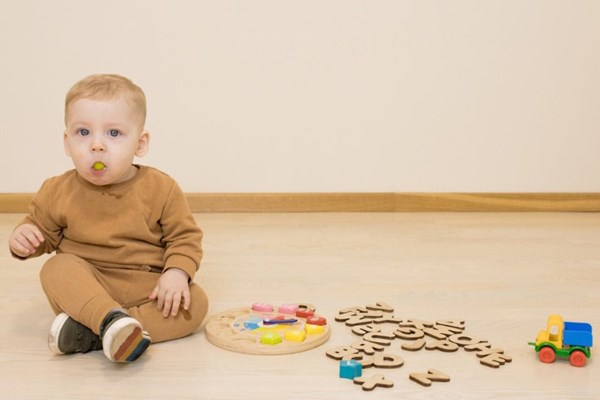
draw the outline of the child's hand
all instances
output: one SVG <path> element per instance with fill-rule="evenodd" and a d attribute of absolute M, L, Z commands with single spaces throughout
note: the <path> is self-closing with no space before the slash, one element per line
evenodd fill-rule
<path fill-rule="evenodd" d="M 11 251 L 18 256 L 24 258 L 34 253 L 43 241 L 44 243 L 44 238 L 41 232 L 37 226 L 30 224 L 24 224 L 17 227 L 12 233 L 9 239 L 9 246 Z"/>
<path fill-rule="evenodd" d="M 149 297 L 152 300 L 157 300 L 157 306 L 158 310 L 162 310 L 165 318 L 169 316 L 176 316 L 183 301 L 183 308 L 188 311 L 191 299 L 188 282 L 189 278 L 188 274 L 182 270 L 177 268 L 170 268 L 162 274 L 155 288 Z"/>

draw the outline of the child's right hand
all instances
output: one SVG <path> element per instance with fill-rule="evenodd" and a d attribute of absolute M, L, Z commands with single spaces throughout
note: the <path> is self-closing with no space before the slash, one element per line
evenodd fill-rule
<path fill-rule="evenodd" d="M 24 224 L 17 227 L 12 233 L 9 239 L 9 246 L 12 252 L 18 256 L 24 258 L 34 253 L 40 244 L 44 242 L 44 238 L 41 232 L 37 226 L 30 224 Z"/>

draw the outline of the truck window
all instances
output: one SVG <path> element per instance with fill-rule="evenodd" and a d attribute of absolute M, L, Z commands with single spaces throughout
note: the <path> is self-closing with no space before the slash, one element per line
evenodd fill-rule
<path fill-rule="evenodd" d="M 550 338 L 551 341 L 555 341 L 559 340 L 559 336 L 560 330 L 559 326 L 556 325 L 552 325 L 549 330 Z"/>

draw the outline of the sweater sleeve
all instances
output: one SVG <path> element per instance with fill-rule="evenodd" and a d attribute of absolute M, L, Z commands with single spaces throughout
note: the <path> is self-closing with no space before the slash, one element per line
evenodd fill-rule
<path fill-rule="evenodd" d="M 51 188 L 51 180 L 47 180 L 43 184 L 40 189 L 33 198 L 29 206 L 29 213 L 17 226 L 25 224 L 33 224 L 39 228 L 44 238 L 44 242 L 38 247 L 34 253 L 25 258 L 19 257 L 15 254 L 11 252 L 14 257 L 21 259 L 27 259 L 37 257 L 43 254 L 52 252 L 56 250 L 62 238 L 62 233 L 63 229 L 59 222 L 51 215 L 51 201 L 49 200 Z"/>
<path fill-rule="evenodd" d="M 180 187 L 173 181 L 172 187 L 168 195 L 163 211 L 160 223 L 163 231 L 163 239 L 165 247 L 164 262 L 164 271 L 171 268 L 178 268 L 184 270 L 189 276 L 192 281 L 195 274 L 199 267 L 202 256 L 202 251 L 201 244 L 203 233 L 196 223 L 185 197 Z"/>

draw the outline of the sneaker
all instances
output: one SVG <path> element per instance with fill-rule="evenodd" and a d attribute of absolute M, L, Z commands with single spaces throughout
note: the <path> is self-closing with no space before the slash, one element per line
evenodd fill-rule
<path fill-rule="evenodd" d="M 144 331 L 140 322 L 121 311 L 111 311 L 104 320 L 100 328 L 104 353 L 109 360 L 116 362 L 130 362 L 134 361 L 142 355 L 151 343 L 151 339 L 148 333 Z"/>
<path fill-rule="evenodd" d="M 63 354 L 84 353 L 102 349 L 102 342 L 98 335 L 94 334 L 92 330 L 81 324 L 70 317 L 65 313 L 60 313 L 54 320 L 51 326 L 48 338 L 48 344 L 51 351 L 56 354 Z"/>

